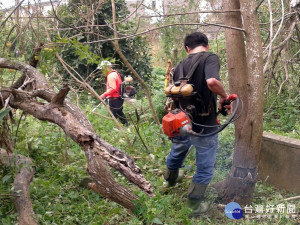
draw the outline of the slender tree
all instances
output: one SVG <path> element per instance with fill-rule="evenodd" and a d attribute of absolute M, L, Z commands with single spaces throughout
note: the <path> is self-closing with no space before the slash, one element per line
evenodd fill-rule
<path fill-rule="evenodd" d="M 235 124 L 235 134 L 236 140 L 233 157 L 233 165 L 226 179 L 214 185 L 225 202 L 235 201 L 241 204 L 246 204 L 250 203 L 253 195 L 258 170 L 259 153 L 261 144 L 263 127 L 263 71 L 262 46 L 255 2 L 252 0 L 223 0 L 223 6 L 225 10 L 240 9 L 241 13 L 228 13 L 225 17 L 225 24 L 230 26 L 239 27 L 243 26 L 245 30 L 245 34 L 232 30 L 226 29 L 226 52 L 228 60 L 228 69 L 230 81 L 230 92 L 238 94 L 244 103 L 244 108 L 242 117 Z"/>

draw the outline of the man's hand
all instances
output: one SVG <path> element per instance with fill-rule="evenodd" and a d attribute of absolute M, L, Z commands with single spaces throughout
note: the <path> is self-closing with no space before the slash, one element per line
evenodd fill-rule
<path fill-rule="evenodd" d="M 227 110 L 227 112 L 232 112 L 232 106 L 231 102 L 228 101 L 228 96 L 226 93 L 227 97 L 225 98 L 222 97 L 219 101 L 219 110 L 222 110 L 222 108 L 226 108 Z"/>

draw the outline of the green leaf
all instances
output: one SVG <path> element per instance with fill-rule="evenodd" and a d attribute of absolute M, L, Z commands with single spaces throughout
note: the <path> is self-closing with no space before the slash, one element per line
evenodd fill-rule
<path fill-rule="evenodd" d="M 157 224 L 163 224 L 161 220 L 158 218 L 154 218 L 152 221 L 152 223 Z"/>
<path fill-rule="evenodd" d="M 2 183 L 6 183 L 11 177 L 11 175 L 5 175 L 2 179 Z"/>
<path fill-rule="evenodd" d="M 10 109 L 6 109 L 0 112 L 0 120 L 1 120 L 12 110 Z"/>
<path fill-rule="evenodd" d="M 68 196 L 69 197 L 72 199 L 74 199 L 78 198 L 78 193 L 77 193 L 73 191 L 69 193 Z"/>

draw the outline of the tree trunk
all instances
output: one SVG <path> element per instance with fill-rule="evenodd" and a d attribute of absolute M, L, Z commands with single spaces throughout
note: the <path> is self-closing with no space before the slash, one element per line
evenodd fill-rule
<path fill-rule="evenodd" d="M 258 158 L 262 139 L 263 111 L 263 84 L 262 47 L 260 33 L 256 11 L 255 1 L 251 0 L 223 0 L 223 6 L 224 10 L 240 9 L 242 14 L 227 13 L 224 21 L 226 25 L 237 27 L 241 27 L 243 22 L 244 28 L 246 32 L 245 40 L 242 33 L 234 30 L 226 30 L 226 50 L 228 61 L 228 67 L 230 83 L 230 91 L 239 95 L 244 103 L 244 109 L 242 117 L 235 123 L 235 135 L 236 139 L 233 157 L 233 165 L 226 179 L 214 185 L 217 189 L 224 202 L 234 201 L 243 204 L 249 204 L 252 200 L 257 174 Z"/>
<path fill-rule="evenodd" d="M 38 224 L 36 220 L 31 201 L 30 197 L 29 188 L 35 172 L 35 167 L 34 167 L 31 159 L 20 155 L 14 155 L 10 153 L 3 149 L 0 149 L 0 163 L 9 166 L 17 167 L 18 171 L 14 180 L 14 201 L 15 205 L 18 215 L 18 225 L 33 225 Z"/>
<path fill-rule="evenodd" d="M 89 185 L 97 192 L 131 210 L 134 210 L 133 200 L 138 197 L 116 182 L 107 170 L 107 164 L 121 173 L 131 182 L 135 184 L 149 195 L 152 196 L 154 195 L 151 185 L 143 176 L 140 169 L 135 163 L 133 159 L 120 150 L 112 146 L 98 136 L 95 132 L 90 122 L 79 108 L 66 99 L 65 99 L 69 89 L 66 85 L 57 95 L 53 91 L 48 85 L 43 75 L 34 68 L 23 63 L 17 63 L 4 59 L 0 59 L 0 68 L 11 68 L 19 70 L 26 74 L 30 78 L 32 85 L 32 92 L 15 89 L 5 90 L 13 94 L 9 103 L 11 107 L 23 110 L 25 112 L 32 115 L 38 119 L 45 120 L 60 126 L 69 137 L 82 147 L 86 154 L 88 165 L 87 170 L 96 183 Z M 37 97 L 46 100 L 48 103 L 39 102 Z"/>

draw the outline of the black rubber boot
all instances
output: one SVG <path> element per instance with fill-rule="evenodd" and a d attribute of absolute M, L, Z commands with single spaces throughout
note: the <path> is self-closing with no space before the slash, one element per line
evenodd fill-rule
<path fill-rule="evenodd" d="M 187 204 L 189 208 L 193 209 L 192 214 L 191 212 L 190 217 L 194 218 L 198 217 L 202 214 L 208 211 L 210 207 L 211 203 L 211 201 L 205 201 L 205 197 L 204 196 L 206 189 L 208 185 L 203 184 L 199 184 L 195 183 L 192 182 L 189 187 L 187 195 Z"/>
<path fill-rule="evenodd" d="M 167 168 L 164 174 L 164 179 L 168 182 L 168 186 L 166 187 L 172 187 L 176 185 L 177 180 L 179 173 L 179 169 L 174 170 L 170 170 Z"/>

